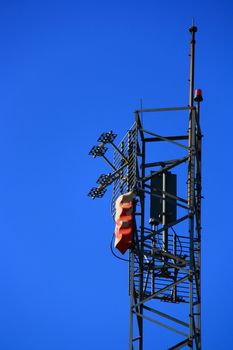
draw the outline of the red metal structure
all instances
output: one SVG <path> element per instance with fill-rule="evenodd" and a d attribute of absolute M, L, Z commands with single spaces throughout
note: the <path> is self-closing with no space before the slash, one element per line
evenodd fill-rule
<path fill-rule="evenodd" d="M 115 248 L 119 250 L 123 254 L 129 249 L 132 243 L 133 227 L 133 215 L 134 207 L 133 199 L 134 195 L 131 191 L 129 193 L 121 195 L 117 199 L 115 208 L 116 208 L 115 220 L 116 224 L 115 231 Z"/>

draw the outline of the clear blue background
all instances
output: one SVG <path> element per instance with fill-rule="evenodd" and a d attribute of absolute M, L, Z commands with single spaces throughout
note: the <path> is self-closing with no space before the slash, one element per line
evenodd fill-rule
<path fill-rule="evenodd" d="M 110 192 L 100 201 L 91 201 L 86 195 L 99 175 L 106 168 L 100 160 L 92 160 L 87 154 L 101 132 L 113 129 L 121 138 L 133 122 L 133 110 L 139 107 L 141 97 L 145 108 L 188 104 L 189 46 L 189 27 L 194 16 L 199 30 L 197 34 L 196 86 L 203 88 L 202 123 L 204 138 L 203 181 L 203 252 L 202 256 L 203 350 L 223 350 L 232 348 L 232 256 L 233 236 L 232 223 L 232 133 L 233 13 L 233 1 L 167 1 L 0 1 L 0 158 L 0 349 L 5 350 L 110 350 L 128 348 L 128 316 L 129 310 L 127 264 L 114 259 L 109 250 L 113 227 L 110 211 Z M 160 329 L 155 326 L 153 333 L 149 334 L 147 344 L 154 349 L 164 349 L 160 340 Z"/>

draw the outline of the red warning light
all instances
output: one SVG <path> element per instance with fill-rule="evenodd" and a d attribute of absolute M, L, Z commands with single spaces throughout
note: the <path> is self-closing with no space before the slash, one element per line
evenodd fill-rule
<path fill-rule="evenodd" d="M 203 101 L 202 92 L 202 90 L 200 89 L 196 89 L 195 92 L 194 100 L 197 102 L 199 102 Z"/>
<path fill-rule="evenodd" d="M 116 207 L 116 211 L 115 220 L 116 224 L 115 231 L 115 248 L 119 250 L 123 254 L 129 249 L 132 243 L 133 229 L 133 215 L 134 203 L 133 201 L 134 195 L 131 191 L 118 197 L 115 207 Z"/>

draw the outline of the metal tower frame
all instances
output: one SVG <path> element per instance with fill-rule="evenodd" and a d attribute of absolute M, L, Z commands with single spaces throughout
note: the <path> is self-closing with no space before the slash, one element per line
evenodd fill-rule
<path fill-rule="evenodd" d="M 144 338 L 144 319 L 174 332 L 174 343 L 167 350 L 172 350 L 185 348 L 201 350 L 201 298 L 200 279 L 201 257 L 201 147 L 202 135 L 200 125 L 200 103 L 203 98 L 194 98 L 194 63 L 196 26 L 189 28 L 191 34 L 190 53 L 190 80 L 189 105 L 184 107 L 143 109 L 135 111 L 135 123 L 117 147 L 113 142 L 116 136 L 113 132 L 102 134 L 98 140 L 100 144 L 92 148 L 90 153 L 93 157 L 102 156 L 114 171 L 108 174 L 102 174 L 97 181 L 99 186 L 92 189 L 88 194 L 93 198 L 102 197 L 108 185 L 113 184 L 112 210 L 113 217 L 115 214 L 115 202 L 119 195 L 131 191 L 135 193 L 133 242 L 129 252 L 129 284 L 130 306 L 130 327 L 129 350 L 143 350 Z M 175 111 L 186 111 L 188 115 L 188 133 L 184 135 L 163 136 L 143 128 L 140 114 L 170 112 Z M 153 178 L 160 176 L 163 180 L 170 173 L 181 167 L 185 168 L 187 189 L 186 195 L 179 196 L 170 192 L 163 181 L 163 188 L 153 186 Z M 148 146 L 156 146 L 161 142 L 169 144 L 177 149 L 182 149 L 185 153 L 175 159 L 157 159 L 153 162 L 148 161 L 147 152 Z M 148 224 L 148 204 L 153 197 L 159 198 L 162 210 L 160 222 Z M 175 220 L 169 222 L 166 208 L 169 202 L 175 205 L 177 213 Z M 160 301 L 176 306 L 176 311 L 173 306 L 170 312 L 161 311 L 158 307 Z M 112 163 L 105 155 L 107 149 L 106 144 L 111 144 L 114 149 L 114 158 Z M 182 313 L 186 312 L 183 318 L 176 315 L 182 304 Z"/>

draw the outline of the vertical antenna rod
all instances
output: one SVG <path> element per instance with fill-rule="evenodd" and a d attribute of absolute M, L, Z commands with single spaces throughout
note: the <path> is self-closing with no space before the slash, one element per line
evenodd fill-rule
<path fill-rule="evenodd" d="M 190 270 L 191 272 L 189 280 L 189 296 L 190 300 L 189 307 L 189 315 L 190 319 L 189 326 L 189 344 L 190 349 L 193 349 L 193 335 L 195 326 L 194 321 L 193 289 L 193 285 L 194 257 L 194 199 L 195 191 L 194 193 L 195 171 L 195 153 L 194 155 L 195 147 L 195 109 L 193 109 L 194 99 L 194 70 L 195 48 L 195 34 L 197 31 L 197 27 L 193 25 L 189 30 L 191 34 L 190 51 L 190 61 L 189 100 L 190 113 L 189 114 L 189 150 L 188 173 L 188 196 L 189 218 L 189 226 L 190 248 Z"/>
<path fill-rule="evenodd" d="M 190 85 L 189 90 L 189 106 L 192 107 L 193 107 L 194 95 L 194 69 L 195 51 L 195 34 L 197 31 L 197 27 L 193 25 L 189 30 L 191 34 L 190 51 L 190 77 L 189 81 Z"/>

